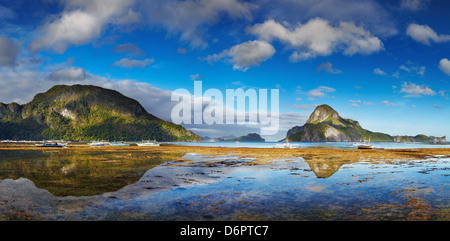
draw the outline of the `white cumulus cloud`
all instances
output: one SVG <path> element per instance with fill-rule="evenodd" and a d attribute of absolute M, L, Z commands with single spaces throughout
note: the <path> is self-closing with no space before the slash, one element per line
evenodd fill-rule
<path fill-rule="evenodd" d="M 397 34 L 396 24 L 392 15 L 385 7 L 376 0 L 299 0 L 259 0 L 254 2 L 259 3 L 259 8 L 254 12 L 260 12 L 266 19 L 270 18 L 280 22 L 286 21 L 294 26 L 297 22 L 304 22 L 317 17 L 328 20 L 333 23 L 338 23 L 342 21 L 349 22 L 354 22 L 359 24 L 372 33 L 378 36 L 387 37 Z"/>
<path fill-rule="evenodd" d="M 0 35 L 0 66 L 12 66 L 16 65 L 16 60 L 19 52 L 19 48 L 17 44 L 11 39 L 2 37 Z"/>
<path fill-rule="evenodd" d="M 434 30 L 427 25 L 421 25 L 413 23 L 408 26 L 406 33 L 412 38 L 416 41 L 426 45 L 430 45 L 432 41 L 438 43 L 450 41 L 450 35 L 441 34 L 437 34 Z"/>
<path fill-rule="evenodd" d="M 59 81 L 64 80 L 68 81 L 81 80 L 85 79 L 87 76 L 86 72 L 83 68 L 75 67 L 69 67 L 71 68 L 63 69 L 59 69 L 55 71 L 50 74 L 49 75 L 47 79 L 54 81 Z"/>
<path fill-rule="evenodd" d="M 387 75 L 387 73 L 379 68 L 375 68 L 373 72 L 375 73 L 373 74 L 384 76 L 382 75 Z"/>
<path fill-rule="evenodd" d="M 317 88 L 309 91 L 307 92 L 308 98 L 308 100 L 314 100 L 315 98 L 319 98 L 324 97 L 328 94 L 326 93 L 334 92 L 335 90 L 336 89 L 329 87 L 325 86 L 321 86 Z"/>
<path fill-rule="evenodd" d="M 381 102 L 383 105 L 388 106 L 396 106 L 396 104 L 394 103 L 392 103 L 386 100 L 385 100 Z"/>
<path fill-rule="evenodd" d="M 209 44 L 204 40 L 205 30 L 205 26 L 211 26 L 217 23 L 222 16 L 227 16 L 233 19 L 241 19 L 252 20 L 251 10 L 257 7 L 253 4 L 247 3 L 236 0 L 187 0 L 183 1 L 173 0 L 153 0 L 151 1 L 142 1 L 142 8 L 146 13 L 147 18 L 149 24 L 165 28 L 171 34 L 179 34 L 181 39 L 189 42 L 192 47 L 199 48 L 205 48 Z"/>
<path fill-rule="evenodd" d="M 229 60 L 233 65 L 233 69 L 244 71 L 248 70 L 249 67 L 254 66 L 259 66 L 263 62 L 272 57 L 276 51 L 274 47 L 269 43 L 265 41 L 256 40 L 250 41 L 237 45 L 225 50 L 218 54 L 211 55 L 206 58 L 207 61 L 211 63 L 225 58 Z"/>
<path fill-rule="evenodd" d="M 404 82 L 400 91 L 402 93 L 408 94 L 404 97 L 415 97 L 428 96 L 432 96 L 436 94 L 436 92 L 427 86 L 425 85 L 417 85 L 414 83 L 409 82 L 411 83 Z"/>
<path fill-rule="evenodd" d="M 135 59 L 125 58 L 123 58 L 113 63 L 112 66 L 117 66 L 123 68 L 129 68 L 131 69 L 136 67 L 140 68 L 144 68 L 147 66 L 151 65 L 154 61 L 154 59 L 145 59 L 141 60 Z"/>
<path fill-rule="evenodd" d="M 400 6 L 400 8 L 405 10 L 416 11 L 420 10 L 425 9 L 430 1 L 431 0 L 402 0 Z"/>
<path fill-rule="evenodd" d="M 383 44 L 381 40 L 373 35 L 362 27 L 357 26 L 352 22 L 346 22 L 342 21 L 336 26 L 332 26 L 328 21 L 321 18 L 314 18 L 304 24 L 300 24 L 293 28 L 289 28 L 280 23 L 270 19 L 263 23 L 257 24 L 247 29 L 248 32 L 257 36 L 262 40 L 268 41 L 279 40 L 294 50 L 290 58 L 291 62 L 295 62 L 312 58 L 319 56 L 327 56 L 335 52 L 341 52 L 345 55 L 351 56 L 355 54 L 361 54 L 366 55 L 377 52 L 383 49 Z"/>
<path fill-rule="evenodd" d="M 448 75 L 450 75 L 450 61 L 446 58 L 442 59 L 441 59 L 439 63 L 439 67 L 441 71 Z"/>
<path fill-rule="evenodd" d="M 334 74 L 338 74 L 342 72 L 341 70 L 334 68 L 333 69 L 333 65 L 329 62 L 326 62 L 321 64 L 317 67 L 317 71 L 322 72 L 320 71 L 324 71 L 328 73 Z"/>
<path fill-rule="evenodd" d="M 128 16 L 130 7 L 134 2 L 134 0 L 68 0 L 63 2 L 65 3 L 65 10 L 38 28 L 37 32 L 37 36 L 28 47 L 32 51 L 36 51 L 46 49 L 51 49 L 58 53 L 64 53 L 69 46 L 74 45 L 78 46 L 89 43 L 93 39 L 99 37 L 107 24 L 116 22 L 120 19 Z"/>

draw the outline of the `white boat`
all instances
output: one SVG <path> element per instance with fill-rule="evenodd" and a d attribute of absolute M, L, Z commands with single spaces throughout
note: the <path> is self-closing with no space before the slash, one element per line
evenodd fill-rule
<path fill-rule="evenodd" d="M 147 143 L 135 143 L 139 146 L 160 146 L 160 144 L 158 143 L 153 143 L 147 142 L 149 143 L 145 142 Z"/>
<path fill-rule="evenodd" d="M 369 144 L 366 144 L 364 140 L 364 143 L 358 144 L 358 149 L 373 149 L 374 147 L 374 145 L 370 145 L 370 137 L 369 140 Z"/>
<path fill-rule="evenodd" d="M 145 141 L 144 143 L 144 141 L 140 143 L 135 143 L 139 146 L 159 146 L 160 144 L 155 142 L 154 140 L 152 141 Z"/>
<path fill-rule="evenodd" d="M 276 144 L 272 147 L 275 148 L 282 148 L 291 149 L 296 148 L 300 148 L 302 147 L 298 144 L 292 144 L 288 142 L 286 142 L 282 144 L 280 143 L 281 144 Z"/>
<path fill-rule="evenodd" d="M 41 144 L 35 144 L 36 147 L 57 147 L 61 148 L 62 147 L 66 147 L 67 143 L 63 143 L 51 142 L 45 143 L 45 142 Z"/>
<path fill-rule="evenodd" d="M 111 145 L 109 146 L 130 146 L 130 144 L 127 144 L 123 142 L 113 142 L 109 144 Z"/>
<path fill-rule="evenodd" d="M 97 142 L 92 142 L 88 144 L 91 146 L 106 146 L 111 144 L 109 142 L 99 141 L 95 141 Z"/>
<path fill-rule="evenodd" d="M 358 149 L 373 149 L 374 147 L 374 145 L 363 144 L 359 144 L 361 145 L 358 145 Z"/>

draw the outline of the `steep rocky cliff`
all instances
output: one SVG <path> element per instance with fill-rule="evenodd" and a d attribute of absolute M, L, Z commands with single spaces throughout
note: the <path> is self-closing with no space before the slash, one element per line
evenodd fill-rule
<path fill-rule="evenodd" d="M 302 126 L 296 126 L 289 130 L 287 134 L 286 140 L 290 141 L 311 142 L 324 142 L 359 141 L 362 139 L 371 139 L 371 141 L 393 141 L 393 138 L 389 135 L 382 133 L 373 132 L 363 129 L 357 121 L 342 118 L 334 109 L 327 105 L 319 105 L 312 113 L 306 123 Z"/>

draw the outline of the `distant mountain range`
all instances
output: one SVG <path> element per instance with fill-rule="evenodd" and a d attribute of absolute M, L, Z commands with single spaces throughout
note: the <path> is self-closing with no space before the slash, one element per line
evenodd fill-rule
<path fill-rule="evenodd" d="M 0 139 L 19 140 L 60 140 L 83 141 L 103 140 L 130 141 L 150 140 L 165 141 L 202 141 L 201 137 L 179 125 L 160 119 L 146 111 L 138 101 L 127 97 L 116 91 L 90 85 L 56 85 L 46 92 L 37 94 L 30 103 L 22 105 L 15 103 L 5 104 L 0 102 Z M 317 107 L 303 126 L 295 126 L 288 131 L 285 140 L 291 141 L 308 142 L 343 141 L 359 141 L 363 139 L 374 141 L 419 142 L 445 142 L 447 137 L 431 137 L 423 135 L 411 136 L 395 136 L 363 129 L 357 121 L 343 118 L 333 109 L 327 105 L 322 105 Z M 254 132 L 240 137 L 229 136 L 221 138 L 202 138 L 206 141 L 249 142 L 265 142 L 264 138 Z"/>
<path fill-rule="evenodd" d="M 203 137 L 201 138 L 205 141 L 210 142 L 265 142 L 265 139 L 260 136 L 259 134 L 253 133 L 246 134 L 248 135 L 238 137 L 232 136 L 226 136 L 217 138 Z"/>
<path fill-rule="evenodd" d="M 287 132 L 287 137 L 281 141 L 304 142 L 335 142 L 348 141 L 357 142 L 365 139 L 377 142 L 383 141 L 384 142 L 400 141 L 417 142 L 432 142 L 436 141 L 441 142 L 446 140 L 446 136 L 438 138 L 422 135 L 418 135 L 414 137 L 407 137 L 391 136 L 387 134 L 378 132 L 372 132 L 361 127 L 358 121 L 343 118 L 332 108 L 328 105 L 320 105 L 313 111 L 306 123 L 302 126 L 296 126 L 292 128 Z"/>
<path fill-rule="evenodd" d="M 116 91 L 89 85 L 75 85 L 71 86 L 61 85 L 56 85 L 46 92 L 37 94 L 32 101 L 24 105 L 20 105 L 16 103 L 6 104 L 0 102 L 0 139 L 23 140 L 70 140 L 77 141 L 110 140 L 136 141 L 143 140 L 172 141 L 201 141 L 200 137 L 179 125 L 160 119 L 146 111 L 138 101 L 127 97 Z"/>

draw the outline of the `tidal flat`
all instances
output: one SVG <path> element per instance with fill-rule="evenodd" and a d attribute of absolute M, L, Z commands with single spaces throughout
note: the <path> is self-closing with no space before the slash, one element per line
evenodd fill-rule
<path fill-rule="evenodd" d="M 173 221 L 210 220 L 260 220 L 275 221 L 284 220 L 343 221 L 347 220 L 394 221 L 450 221 L 450 148 L 373 150 L 234 148 L 180 146 L 142 147 L 96 147 L 45 148 L 0 146 L 0 220 L 55 220 L 59 221 L 74 220 L 140 220 Z"/>

